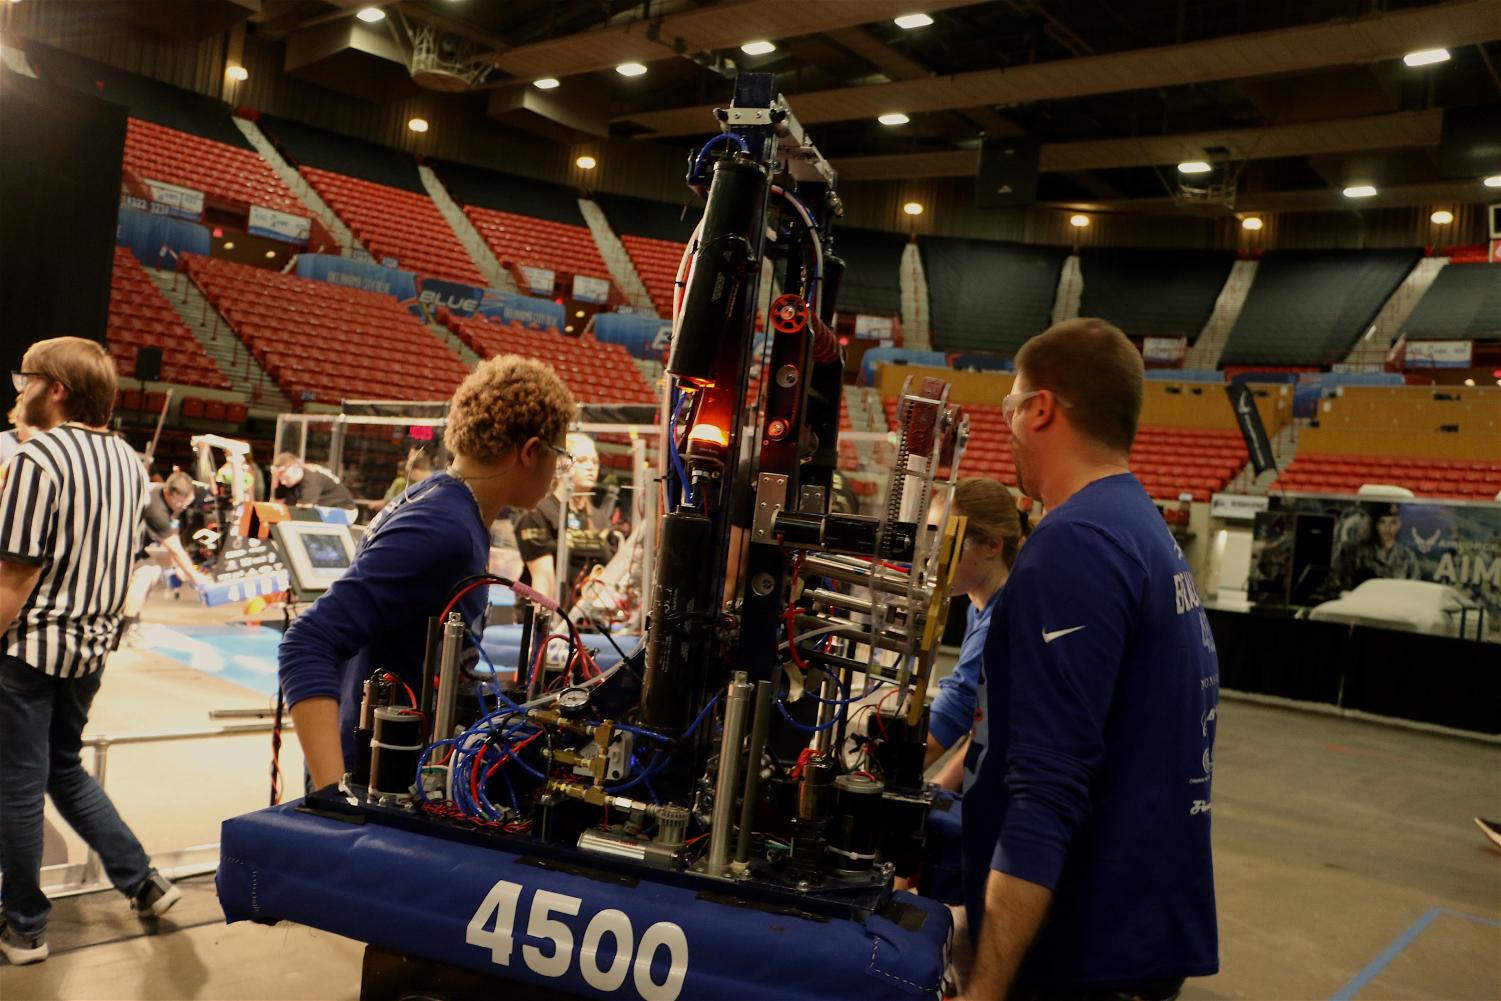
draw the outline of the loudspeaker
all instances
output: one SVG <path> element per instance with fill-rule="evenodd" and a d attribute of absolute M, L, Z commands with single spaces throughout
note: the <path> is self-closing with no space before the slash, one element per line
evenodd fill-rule
<path fill-rule="evenodd" d="M 1037 201 L 1037 182 L 1041 141 L 1030 137 L 1010 137 L 1006 138 L 989 138 L 982 141 L 976 189 L 976 207 L 982 209 L 1031 205 Z"/>
<path fill-rule="evenodd" d="M 139 347 L 136 354 L 134 377 L 141 381 L 159 381 L 161 377 L 162 353 L 160 347 Z"/>

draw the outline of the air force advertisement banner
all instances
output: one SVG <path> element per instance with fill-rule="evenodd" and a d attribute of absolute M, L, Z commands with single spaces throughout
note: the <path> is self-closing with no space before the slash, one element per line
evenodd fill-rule
<path fill-rule="evenodd" d="M 417 293 L 415 277 L 409 272 L 388 268 L 369 262 L 325 254 L 300 254 L 297 258 L 296 275 L 333 284 L 390 295 L 404 302 L 416 298 Z"/>
<path fill-rule="evenodd" d="M 308 218 L 281 212 L 253 205 L 249 209 L 247 230 L 251 234 L 281 240 L 304 246 L 309 243 L 311 222 Z"/>
<path fill-rule="evenodd" d="M 1275 467 L 1271 446 L 1257 409 L 1253 391 L 1247 384 L 1233 381 L 1225 385 L 1240 430 L 1256 472 L 1260 473 Z"/>
<path fill-rule="evenodd" d="M 1296 604 L 1315 604 L 1335 598 L 1369 580 L 1395 578 L 1433 582 L 1453 589 L 1463 599 L 1484 611 L 1486 638 L 1501 641 L 1501 505 L 1305 497 L 1272 497 L 1269 511 L 1257 516 L 1251 568 L 1252 592 L 1257 582 L 1288 580 Z M 1328 532 L 1304 532 L 1299 525 L 1308 520 L 1328 526 Z M 1465 635 L 1474 636 L 1475 614 L 1470 613 Z"/>

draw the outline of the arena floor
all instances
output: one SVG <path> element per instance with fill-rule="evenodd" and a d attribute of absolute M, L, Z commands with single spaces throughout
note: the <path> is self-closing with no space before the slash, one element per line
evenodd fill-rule
<path fill-rule="evenodd" d="M 1501 750 L 1496 745 L 1230 700 L 1222 709 L 1217 750 L 1214 822 L 1222 965 L 1220 976 L 1189 983 L 1184 998 L 1392 998 L 1492 999 L 1501 997 L 1501 853 L 1487 846 L 1470 818 L 1501 815 Z M 119 895 L 108 891 L 59 899 L 49 932 L 51 960 L 16 970 L 0 964 L 0 998 L 19 999 L 356 999 L 363 945 L 300 926 L 223 925 L 209 874 L 184 878 L 185 898 L 153 934 L 145 934 Z M 269 738 L 254 735 L 115 748 L 110 754 L 107 786 L 127 820 L 158 859 L 187 863 L 211 857 L 219 820 L 266 804 Z M 133 647 L 115 655 L 95 709 L 92 733 L 115 734 L 211 727 L 210 710 L 267 708 L 267 688 L 254 655 L 237 656 L 238 645 L 206 642 L 164 655 Z M 164 628 L 201 627 L 224 617 L 168 601 L 154 604 L 147 619 Z M 49 813 L 48 864 L 81 860 L 80 847 L 70 832 Z M 301 760 L 290 734 L 281 759 L 286 775 L 301 776 Z"/>

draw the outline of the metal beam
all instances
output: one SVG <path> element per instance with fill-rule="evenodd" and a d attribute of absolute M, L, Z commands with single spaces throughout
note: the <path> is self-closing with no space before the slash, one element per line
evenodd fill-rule
<path fill-rule="evenodd" d="M 1229 161 L 1438 145 L 1443 114 L 1439 109 L 1349 119 L 1197 133 L 1047 144 L 1041 149 L 1040 168 L 1044 173 L 1175 164 L 1186 160 L 1207 158 L 1206 149 L 1224 147 Z M 881 156 L 837 158 L 833 161 L 843 180 L 886 180 L 923 177 L 970 176 L 976 174 L 979 153 L 973 149 Z"/>
<path fill-rule="evenodd" d="M 791 95 L 799 120 L 805 124 L 876 117 L 885 111 L 900 110 L 909 114 L 1030 102 L 1304 71 L 1325 67 L 1395 59 L 1414 49 L 1440 46 L 1451 47 L 1501 39 L 1501 0 L 1452 0 L 1425 7 L 1375 14 L 1314 25 L 1212 39 L 1204 41 L 907 81 L 842 88 Z M 650 131 L 643 138 L 667 137 L 700 132 L 709 121 L 712 107 L 685 107 L 620 115 L 616 120 L 634 123 Z"/>
<path fill-rule="evenodd" d="M 1169 197 L 1135 198 L 1082 202 L 1048 203 L 1054 207 L 1082 211 L 1166 212 L 1171 211 L 1195 211 L 1209 215 L 1243 214 L 1247 212 L 1357 210 L 1379 207 L 1394 207 L 1418 205 L 1446 205 L 1487 202 L 1493 195 L 1478 180 L 1446 181 L 1381 188 L 1375 196 L 1358 199 L 1346 198 L 1339 190 L 1311 189 L 1246 195 L 1238 199 L 1233 207 L 1207 204 L 1195 205 L 1180 203 Z"/>

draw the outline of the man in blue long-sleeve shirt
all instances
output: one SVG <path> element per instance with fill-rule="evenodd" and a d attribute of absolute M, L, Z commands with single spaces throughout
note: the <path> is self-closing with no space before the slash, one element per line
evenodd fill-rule
<path fill-rule="evenodd" d="M 575 408 L 572 396 L 548 365 L 515 356 L 499 356 L 483 363 L 461 384 L 452 401 L 443 443 L 453 456 L 447 470 L 407 489 L 382 510 L 363 538 L 350 569 L 289 629 L 278 651 L 279 675 L 315 789 L 336 783 L 353 764 L 353 731 L 362 682 L 377 670 L 392 672 L 415 691 L 421 691 L 426 620 L 440 613 L 459 581 L 485 572 L 489 553 L 489 527 L 504 506 L 532 508 L 550 491 L 555 474 L 569 459 L 562 443 Z M 483 625 L 485 589 L 478 589 L 457 606 L 469 626 Z"/>
<path fill-rule="evenodd" d="M 1061 322 L 1027 343 L 1016 358 L 1017 378 L 1003 405 L 1022 490 L 1046 506 L 993 610 L 978 698 L 982 711 L 968 755 L 964 821 L 966 905 L 977 956 L 962 988 L 964 998 L 1175 998 L 1185 978 L 1218 972 L 1217 937 L 1210 841 L 1210 792 L 1219 674 L 1213 642 L 1191 572 L 1161 516 L 1127 466 L 1142 402 L 1143 360 L 1121 331 L 1098 319 Z"/>

